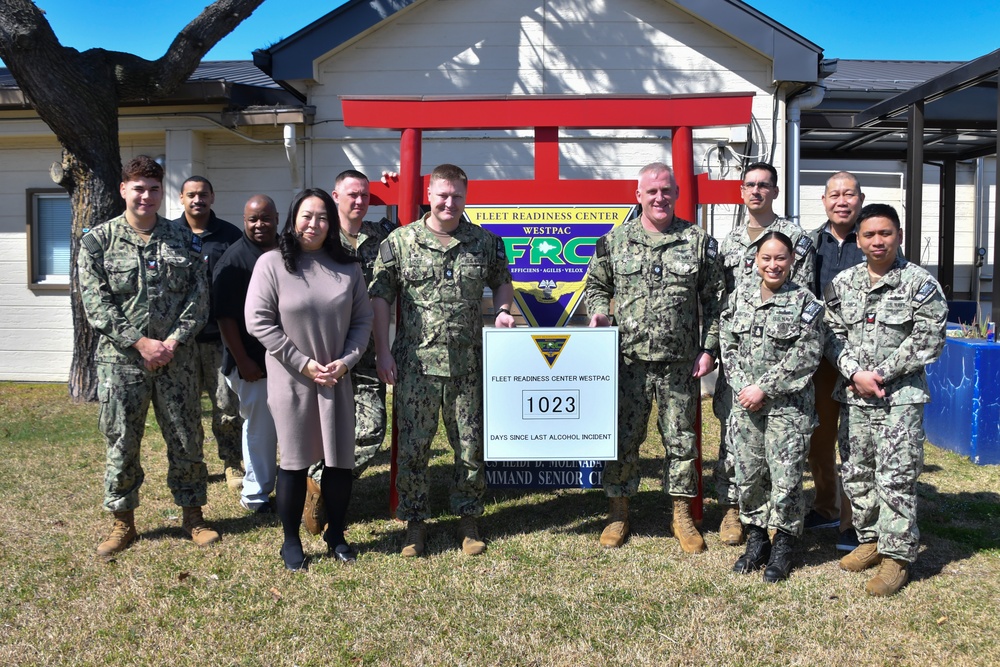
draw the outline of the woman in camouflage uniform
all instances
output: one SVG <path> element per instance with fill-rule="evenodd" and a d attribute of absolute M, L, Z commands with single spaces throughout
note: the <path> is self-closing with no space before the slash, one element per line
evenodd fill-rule
<path fill-rule="evenodd" d="M 775 582 L 788 578 L 794 539 L 802 533 L 804 509 L 802 486 L 810 435 L 815 426 L 812 377 L 823 351 L 822 321 L 823 306 L 808 289 L 787 280 L 795 256 L 793 243 L 786 234 L 770 230 L 762 236 L 755 256 L 761 279 L 746 282 L 729 297 L 721 321 L 721 350 L 735 398 L 728 422 L 736 457 L 736 479 L 739 492 L 740 519 L 747 529 L 747 548 L 734 565 L 735 572 L 748 573 L 766 566 L 764 581 Z M 773 547 L 768 537 L 768 529 L 775 531 Z"/>

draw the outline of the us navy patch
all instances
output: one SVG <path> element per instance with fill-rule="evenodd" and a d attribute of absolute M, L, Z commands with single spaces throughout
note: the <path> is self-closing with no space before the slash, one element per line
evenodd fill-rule
<path fill-rule="evenodd" d="M 102 251 L 101 244 L 95 236 L 88 233 L 82 238 L 82 242 L 85 248 L 90 252 L 94 254 L 98 254 Z"/>
<path fill-rule="evenodd" d="M 833 283 L 829 283 L 824 290 L 824 298 L 827 306 L 831 308 L 838 307 L 841 303 L 834 286 Z"/>
<path fill-rule="evenodd" d="M 914 302 L 918 303 L 922 303 L 936 291 L 936 286 L 934 281 L 932 278 L 928 278 L 913 297 Z"/>
<path fill-rule="evenodd" d="M 601 236 L 597 241 L 595 247 L 595 256 L 600 258 L 605 256 L 608 254 L 606 246 L 605 237 Z"/>
<path fill-rule="evenodd" d="M 391 244 L 386 240 L 380 244 L 380 249 L 379 254 L 384 265 L 393 265 L 396 260 Z"/>
<path fill-rule="evenodd" d="M 706 248 L 706 254 L 708 258 L 713 260 L 717 257 L 718 253 L 718 242 L 715 238 L 710 236 Z"/>
<path fill-rule="evenodd" d="M 805 308 L 801 316 L 802 321 L 807 324 L 811 324 L 822 310 L 822 304 L 817 300 L 812 300 Z"/>
<path fill-rule="evenodd" d="M 800 259 L 804 257 L 812 247 L 812 243 L 808 236 L 803 235 L 797 243 L 795 247 L 795 254 Z"/>
<path fill-rule="evenodd" d="M 196 234 L 192 234 L 191 244 L 191 248 L 192 252 L 196 253 L 201 254 L 202 250 L 203 244 L 201 237 Z"/>

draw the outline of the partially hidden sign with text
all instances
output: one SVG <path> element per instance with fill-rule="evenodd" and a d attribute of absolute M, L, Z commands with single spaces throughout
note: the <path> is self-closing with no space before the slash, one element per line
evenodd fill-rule
<path fill-rule="evenodd" d="M 617 381 L 618 331 L 616 327 L 590 328 L 483 328 L 484 376 L 484 432 L 485 460 L 489 462 L 519 461 L 613 461 L 617 456 Z"/>
<path fill-rule="evenodd" d="M 550 205 L 544 206 L 482 205 L 468 205 L 464 211 L 470 221 L 500 236 L 505 244 L 518 308 L 532 327 L 563 327 L 576 310 L 582 296 L 588 264 L 597 241 L 604 234 L 634 215 L 635 205 Z"/>

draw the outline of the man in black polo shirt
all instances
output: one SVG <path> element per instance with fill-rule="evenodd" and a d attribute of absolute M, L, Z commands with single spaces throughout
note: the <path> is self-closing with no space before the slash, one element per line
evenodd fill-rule
<path fill-rule="evenodd" d="M 239 489 L 243 481 L 243 471 L 240 435 L 241 422 L 236 398 L 226 384 L 220 370 L 222 359 L 222 344 L 215 316 L 210 314 L 209 321 L 196 337 L 196 346 L 198 354 L 197 375 L 199 390 L 207 392 L 212 404 L 212 430 L 217 442 L 219 458 L 223 461 L 226 480 L 231 489 Z M 180 198 L 185 213 L 175 221 L 201 238 L 202 244 L 202 259 L 206 266 L 208 281 L 211 282 L 215 265 L 229 246 L 240 239 L 242 235 L 239 228 L 217 217 L 211 208 L 214 202 L 214 191 L 210 182 L 202 176 L 191 176 L 182 185 Z"/>
<path fill-rule="evenodd" d="M 805 528 L 841 527 L 841 532 L 837 544 L 837 550 L 851 551 L 859 544 L 851 524 L 851 506 L 842 497 L 838 507 L 838 496 L 842 496 L 841 487 L 836 465 L 836 448 L 840 405 L 832 396 L 838 372 L 824 357 L 814 377 L 815 391 L 815 409 L 820 424 L 812 434 L 808 461 L 815 486 L 815 502 L 805 519 Z M 811 289 L 821 299 L 826 287 L 838 273 L 864 261 L 864 256 L 857 245 L 856 221 L 865 200 L 859 181 L 853 174 L 842 170 L 829 178 L 822 198 L 829 221 L 811 234 L 815 251 L 815 271 Z"/>
<path fill-rule="evenodd" d="M 225 253 L 216 265 L 212 280 L 213 312 L 225 345 L 222 368 L 227 383 L 239 397 L 239 408 L 244 421 L 242 432 L 242 454 L 246 469 L 240 503 L 247 510 L 256 513 L 271 512 L 269 497 L 275 486 L 277 436 L 275 426 L 267 405 L 267 387 L 265 364 L 266 349 L 247 331 L 244 310 L 247 291 L 256 261 L 265 252 L 277 246 L 278 215 L 273 199 L 259 194 L 250 198 L 244 208 L 244 234 Z"/>

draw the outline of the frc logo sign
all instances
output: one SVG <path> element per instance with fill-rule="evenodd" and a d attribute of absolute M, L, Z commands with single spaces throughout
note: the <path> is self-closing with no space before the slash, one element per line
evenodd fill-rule
<path fill-rule="evenodd" d="M 470 221 L 498 235 L 504 240 L 517 303 L 531 326 L 540 327 L 563 326 L 575 311 L 583 292 L 587 267 L 597 239 L 632 216 L 635 207 L 631 205 L 583 206 L 469 206 L 464 210 Z"/>
<path fill-rule="evenodd" d="M 549 367 L 552 368 L 563 350 L 570 337 L 569 335 L 557 336 L 547 336 L 533 335 L 532 338 Z"/>

